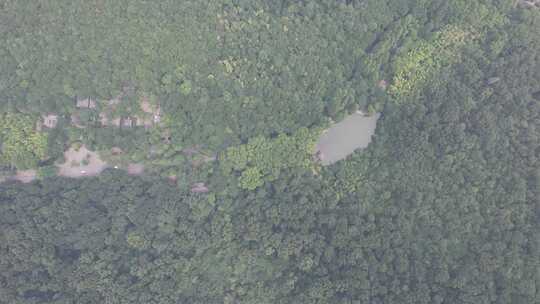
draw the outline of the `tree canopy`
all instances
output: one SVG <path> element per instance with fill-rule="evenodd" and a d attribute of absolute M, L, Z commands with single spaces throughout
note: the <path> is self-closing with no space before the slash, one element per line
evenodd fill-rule
<path fill-rule="evenodd" d="M 8 170 L 36 168 L 41 179 L 25 184 L 9 181 L 0 184 L 0 303 L 201 303 L 306 303 L 370 304 L 539 303 L 540 295 L 540 33 L 540 9 L 505 0 L 412 0 L 208 1 L 79 0 L 73 1 L 0 1 L 0 165 Z M 331 165 L 321 166 L 314 154 L 314 146 L 323 128 L 358 110 L 381 113 L 370 145 Z M 56 176 L 54 163 L 62 160 L 62 151 L 72 143 L 85 144 L 112 164 L 144 163 L 146 173 L 137 177 L 111 167 L 96 177 L 73 179 Z M 150 126 L 120 124 L 142 113 L 141 100 L 161 109 L 160 121 Z M 51 113 L 59 115 L 56 128 L 36 128 L 38 118 Z M 119 125 L 100 123 L 103 113 L 119 116 Z M 96 107 L 77 108 L 77 100 L 95 100 Z"/>
<path fill-rule="evenodd" d="M 41 133 L 34 130 L 36 122 L 32 117 L 24 114 L 0 113 L 0 166 L 13 167 L 19 169 L 27 169 L 36 167 L 39 161 L 43 160 L 46 156 L 47 134 Z"/>

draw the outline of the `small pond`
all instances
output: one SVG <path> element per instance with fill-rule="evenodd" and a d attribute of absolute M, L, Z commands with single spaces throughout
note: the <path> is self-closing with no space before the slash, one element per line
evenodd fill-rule
<path fill-rule="evenodd" d="M 319 152 L 319 156 L 323 165 L 327 165 L 332 164 L 346 157 L 351 154 L 357 149 L 367 147 L 371 140 L 372 135 L 374 134 L 378 118 L 381 117 L 379 113 L 369 116 L 362 113 L 356 113 L 348 116 L 340 122 L 333 125 L 322 134 L 315 149 Z"/>

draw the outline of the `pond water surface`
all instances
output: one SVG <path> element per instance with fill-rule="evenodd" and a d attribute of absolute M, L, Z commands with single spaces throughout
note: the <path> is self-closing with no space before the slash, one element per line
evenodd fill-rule
<path fill-rule="evenodd" d="M 371 140 L 372 135 L 374 134 L 378 118 L 381 117 L 379 113 L 369 116 L 362 113 L 356 113 L 348 116 L 340 122 L 335 124 L 321 135 L 315 149 L 319 152 L 319 156 L 323 165 L 329 165 L 347 157 L 357 149 L 367 147 Z"/>

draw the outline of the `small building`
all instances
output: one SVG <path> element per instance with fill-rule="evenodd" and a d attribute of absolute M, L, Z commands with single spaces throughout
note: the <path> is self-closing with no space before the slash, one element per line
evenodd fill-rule
<path fill-rule="evenodd" d="M 133 118 L 129 117 L 126 117 L 122 119 L 121 124 L 122 127 L 130 128 L 134 126 L 135 124 L 135 122 Z"/>
<path fill-rule="evenodd" d="M 56 127 L 58 122 L 58 115 L 54 114 L 49 114 L 47 115 L 43 115 L 42 117 L 43 121 L 43 125 L 48 128 L 52 128 L 51 129 Z"/>
<path fill-rule="evenodd" d="M 83 99 L 77 99 L 76 103 L 76 107 L 79 108 L 87 108 L 92 109 L 96 107 L 96 101 L 90 98 L 87 98 Z"/>

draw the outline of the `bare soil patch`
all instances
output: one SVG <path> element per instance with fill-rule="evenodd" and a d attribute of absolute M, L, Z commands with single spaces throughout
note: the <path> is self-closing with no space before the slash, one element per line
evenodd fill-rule
<path fill-rule="evenodd" d="M 130 163 L 127 168 L 127 170 L 128 174 L 133 175 L 141 175 L 144 171 L 144 165 L 135 163 Z"/>
<path fill-rule="evenodd" d="M 94 176 L 99 175 L 102 171 L 108 167 L 107 163 L 100 159 L 99 155 L 95 152 L 88 150 L 84 145 L 78 149 L 72 147 L 64 153 L 64 155 L 66 162 L 63 164 L 58 166 L 59 170 L 58 175 L 62 176 L 75 178 L 87 176 Z"/>
<path fill-rule="evenodd" d="M 37 171 L 35 170 L 19 170 L 15 176 L 12 178 L 23 183 L 29 183 L 33 181 L 37 178 Z"/>

